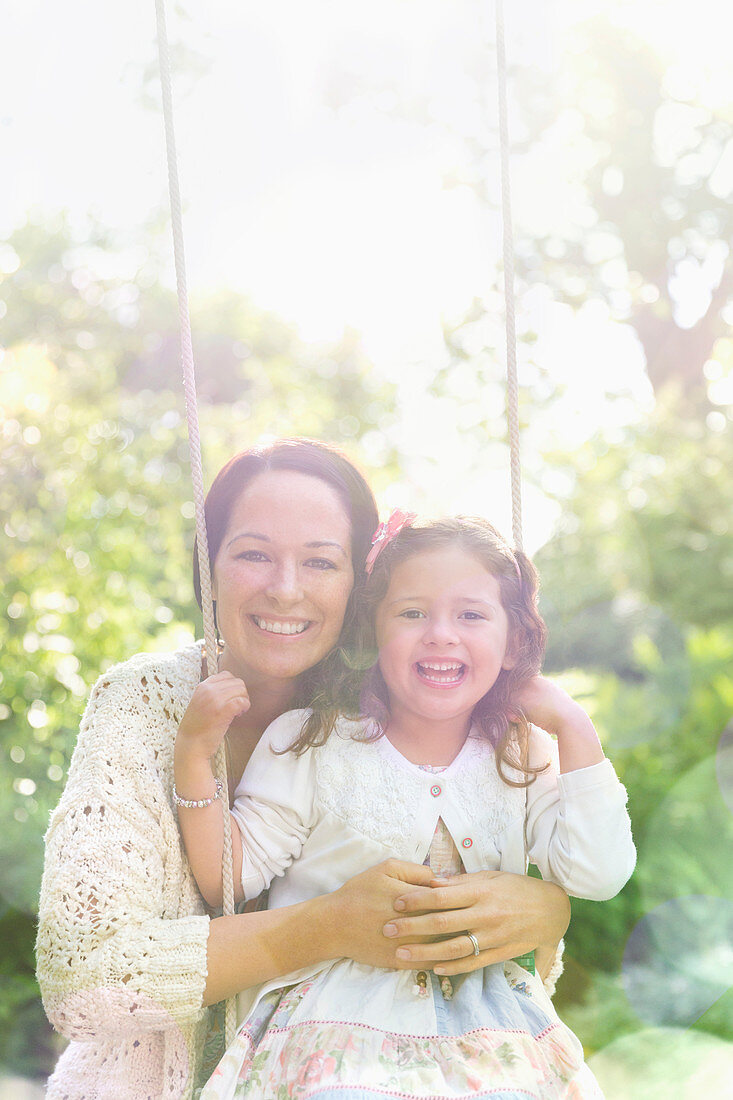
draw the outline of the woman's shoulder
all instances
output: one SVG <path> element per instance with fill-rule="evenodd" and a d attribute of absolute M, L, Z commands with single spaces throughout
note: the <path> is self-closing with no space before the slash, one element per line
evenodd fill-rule
<path fill-rule="evenodd" d="M 195 686 L 201 678 L 202 647 L 200 643 L 193 643 L 174 651 L 168 652 L 144 652 L 136 654 L 117 664 L 113 665 L 99 676 L 91 692 L 91 700 L 106 694 L 118 697 L 127 693 L 138 696 L 164 695 L 168 698 L 177 696 L 178 692 Z"/>

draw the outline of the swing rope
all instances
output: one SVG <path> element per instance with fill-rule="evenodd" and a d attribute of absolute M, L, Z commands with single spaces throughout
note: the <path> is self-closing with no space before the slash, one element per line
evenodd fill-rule
<path fill-rule="evenodd" d="M 155 0 L 159 65 L 162 94 L 170 202 L 180 329 L 182 363 L 195 513 L 196 535 L 205 642 L 204 657 L 206 677 L 217 672 L 217 649 L 210 566 L 204 504 L 204 490 L 193 350 L 188 299 L 178 167 L 173 118 L 172 86 L 164 0 Z M 215 772 L 223 787 L 224 854 L 223 859 L 223 914 L 234 914 L 231 825 L 228 809 L 228 785 L 225 747 L 223 741 L 215 757 Z M 225 1029 L 227 1046 L 233 1041 L 235 1028 L 235 999 L 230 997 L 226 1003 Z"/>
<path fill-rule="evenodd" d="M 204 631 L 206 676 L 216 672 L 216 637 L 204 503 L 204 491 L 194 365 L 186 274 L 179 178 L 173 119 L 172 86 L 164 0 L 155 0 L 160 77 L 162 94 L 181 342 L 183 377 L 189 440 Z M 495 0 L 497 68 L 500 146 L 507 379 L 506 410 L 509 440 L 513 538 L 516 549 L 523 550 L 520 443 L 514 290 L 515 282 L 509 153 L 506 63 L 503 0 Z M 228 916 L 234 912 L 230 816 L 224 812 L 223 913 Z M 225 749 L 223 743 L 215 758 L 216 774 L 227 793 L 228 787 Z M 235 1001 L 231 997 L 226 1004 L 226 1043 L 231 1044 L 235 1027 Z"/>
<path fill-rule="evenodd" d="M 510 472 L 512 511 L 512 530 L 514 545 L 517 550 L 523 550 L 519 413 L 516 341 L 514 247 L 512 222 L 507 99 L 507 84 L 503 0 L 495 0 L 497 69 L 501 174 L 502 218 L 503 224 L 503 258 L 505 313 L 507 386 L 506 407 L 510 453 Z"/>

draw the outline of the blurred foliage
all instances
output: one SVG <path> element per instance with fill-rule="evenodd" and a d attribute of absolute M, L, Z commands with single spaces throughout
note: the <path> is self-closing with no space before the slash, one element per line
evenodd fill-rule
<path fill-rule="evenodd" d="M 141 649 L 170 648 L 200 632 L 191 583 L 192 507 L 180 372 L 175 298 L 159 282 L 156 259 L 144 249 L 118 250 L 104 232 L 91 226 L 82 245 L 62 218 L 49 225 L 28 223 L 0 246 L 6 276 L 0 285 L 4 316 L 0 371 L 1 446 L 0 453 L 0 507 L 5 533 L 0 547 L 2 578 L 0 746 L 5 764 L 0 775 L 0 861 L 3 867 L 0 919 L 15 931 L 1 940 L 0 971 L 7 975 L 0 1012 L 0 1063 L 18 1072 L 47 1073 L 56 1049 L 42 1020 L 33 976 L 33 929 L 42 860 L 42 834 L 62 787 L 89 685 L 105 667 Z M 319 349 L 303 345 L 291 328 L 230 293 L 195 305 L 193 318 L 202 395 L 200 413 L 205 465 L 210 477 L 231 454 L 271 434 L 316 436 L 344 447 L 357 462 L 380 467 L 375 481 L 394 477 L 395 455 L 382 430 L 392 415 L 392 390 L 375 380 L 353 334 L 347 332 L 337 345 Z M 36 1053 L 21 1039 L 31 1018 Z"/>
<path fill-rule="evenodd" d="M 569 498 L 557 498 L 562 510 L 557 532 L 535 557 L 543 585 L 542 607 L 550 632 L 546 667 L 551 670 L 576 665 L 585 668 L 611 669 L 630 679 L 641 673 L 642 636 L 651 638 L 666 662 L 673 662 L 684 649 L 682 630 L 687 624 L 710 629 L 733 622 L 733 486 L 726 472 L 733 464 L 733 438 L 728 420 L 719 412 L 721 430 L 710 431 L 703 422 L 681 416 L 662 400 L 648 422 L 609 435 L 600 434 L 571 454 L 554 453 L 545 457 L 554 470 L 565 474 L 573 489 Z"/>

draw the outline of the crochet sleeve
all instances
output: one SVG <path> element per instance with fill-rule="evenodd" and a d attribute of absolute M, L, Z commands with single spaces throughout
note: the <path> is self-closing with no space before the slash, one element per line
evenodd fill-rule
<path fill-rule="evenodd" d="M 544 731 L 533 730 L 529 757 L 533 764 L 549 761 L 549 767 L 538 775 L 527 789 L 527 843 L 529 860 L 538 866 L 544 878 L 556 882 L 570 895 L 591 900 L 606 900 L 616 895 L 629 879 L 635 866 L 636 856 L 626 804 L 627 794 L 608 758 L 590 767 L 560 774 L 556 743 Z"/>
<path fill-rule="evenodd" d="M 130 676 L 105 677 L 97 683 L 86 710 L 62 800 L 52 816 L 46 839 L 46 857 L 40 897 L 37 951 L 38 977 L 47 1014 L 54 1027 L 71 1040 L 118 1039 L 145 1029 L 165 1029 L 196 1020 L 200 1016 L 207 969 L 208 916 L 195 914 L 178 916 L 185 874 L 178 832 L 158 763 L 164 719 L 150 721 L 156 709 L 139 676 L 131 685 Z"/>

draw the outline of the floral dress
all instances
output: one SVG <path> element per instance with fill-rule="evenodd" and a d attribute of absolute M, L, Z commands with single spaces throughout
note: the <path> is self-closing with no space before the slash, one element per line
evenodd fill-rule
<path fill-rule="evenodd" d="M 493 965 L 442 982 L 433 972 L 381 969 L 339 958 L 248 992 L 242 1001 L 243 1018 L 233 1042 L 201 1092 L 201 1099 L 314 1100 L 419 1100 L 472 1097 L 500 1097 L 507 1100 L 595 1100 L 603 1096 L 584 1062 L 581 1043 L 558 1017 L 540 979 L 514 962 Z M 260 833 L 261 862 L 269 860 L 275 839 L 262 815 L 264 789 L 275 786 L 279 817 L 285 818 L 289 834 L 302 829 L 303 836 L 289 855 L 294 861 L 282 880 L 276 876 L 270 893 L 287 905 L 293 898 L 286 881 L 303 862 L 313 891 L 334 888 L 327 871 L 348 857 L 362 831 L 384 836 L 391 799 L 386 796 L 380 819 L 378 798 L 368 819 L 360 814 L 358 805 L 363 785 L 378 779 L 385 789 L 396 776 L 401 802 L 411 805 L 411 775 L 417 800 L 423 784 L 427 807 L 464 788 L 460 759 L 437 777 L 402 759 L 384 739 L 374 742 L 352 742 L 355 770 L 346 777 L 342 759 L 353 755 L 343 744 L 327 745 L 296 758 L 291 754 L 272 756 L 258 746 L 253 772 L 237 793 L 245 853 L 255 847 L 255 831 Z M 413 840 L 427 820 L 432 820 L 425 859 L 438 875 L 476 867 L 479 830 L 465 836 L 448 798 L 441 814 L 423 820 L 423 808 L 401 822 L 404 846 L 393 854 L 415 859 Z M 486 743 L 460 753 L 471 775 Z M 513 807 L 525 816 L 525 794 L 504 786 Z M 263 885 L 252 867 L 243 867 L 243 881 L 253 892 Z M 513 830 L 506 822 L 492 842 L 507 847 Z M 345 840 L 335 847 L 329 814 L 335 815 Z M 362 870 L 378 862 L 366 839 Z M 602 786 L 615 791 L 616 778 L 598 776 Z M 346 795 L 337 805 L 331 797 L 338 776 L 337 790 Z M 293 805 L 304 798 L 309 802 L 294 815 Z M 320 754 L 320 762 L 303 760 L 309 755 Z M 596 788 L 591 804 L 599 806 Z"/>

